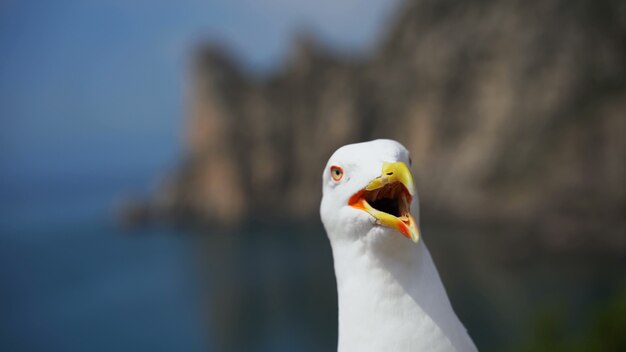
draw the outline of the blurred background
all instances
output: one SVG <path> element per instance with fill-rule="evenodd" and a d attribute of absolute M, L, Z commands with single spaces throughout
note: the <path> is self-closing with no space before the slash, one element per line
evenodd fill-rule
<path fill-rule="evenodd" d="M 262 1 L 7 1 L 0 3 L 0 350 L 10 351 L 332 351 L 337 345 L 336 291 L 330 247 L 318 217 L 323 165 L 332 152 L 343 144 L 377 138 L 395 138 L 410 149 L 421 203 L 421 226 L 454 307 L 481 351 L 624 351 L 626 345 L 626 3 L 619 1 L 418 0 Z"/>

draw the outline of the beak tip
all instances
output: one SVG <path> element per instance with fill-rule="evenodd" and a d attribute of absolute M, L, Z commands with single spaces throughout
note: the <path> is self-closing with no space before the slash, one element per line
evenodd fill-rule
<path fill-rule="evenodd" d="M 416 227 L 414 227 L 410 233 L 410 238 L 414 243 L 418 243 L 419 242 L 420 232 L 419 227 L 418 229 L 416 225 Z"/>

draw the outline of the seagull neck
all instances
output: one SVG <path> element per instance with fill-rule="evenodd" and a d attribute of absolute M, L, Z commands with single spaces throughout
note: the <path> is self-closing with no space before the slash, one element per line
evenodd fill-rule
<path fill-rule="evenodd" d="M 422 263 L 425 258 L 430 259 L 423 241 L 414 244 L 395 232 L 388 234 L 380 234 L 380 238 L 376 238 L 376 234 L 370 234 L 357 241 L 344 241 L 332 244 L 337 282 L 339 291 L 347 287 L 353 287 L 354 283 L 360 284 L 375 285 L 379 284 L 389 288 L 390 284 L 407 286 L 403 280 L 410 278 L 412 283 L 417 278 L 427 273 L 423 272 L 430 267 Z"/>
<path fill-rule="evenodd" d="M 339 344 L 345 346 L 361 340 L 366 341 L 373 331 L 385 330 L 394 327 L 401 330 L 413 325 L 414 321 L 432 321 L 432 328 L 447 330 L 448 326 L 441 325 L 443 317 L 453 314 L 446 294 L 423 240 L 414 244 L 395 232 L 381 237 L 365 236 L 363 240 L 332 243 L 338 291 L 339 315 Z M 367 241 L 368 237 L 376 240 Z"/>

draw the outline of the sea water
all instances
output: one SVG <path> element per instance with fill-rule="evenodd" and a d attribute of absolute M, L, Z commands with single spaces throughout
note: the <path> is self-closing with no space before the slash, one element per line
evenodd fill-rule
<path fill-rule="evenodd" d="M 188 237 L 176 229 L 147 229 L 127 231 L 117 226 L 108 202 L 101 197 L 74 197 L 70 200 L 56 197 L 47 199 L 14 199 L 0 203 L 0 351 L 206 351 L 212 349 L 206 338 L 206 329 L 197 282 Z"/>

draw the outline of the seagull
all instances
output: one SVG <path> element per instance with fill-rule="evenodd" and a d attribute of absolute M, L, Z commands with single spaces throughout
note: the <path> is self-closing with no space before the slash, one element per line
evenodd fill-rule
<path fill-rule="evenodd" d="M 332 247 L 338 295 L 339 352 L 370 351 L 477 351 L 475 345 L 453 310 L 437 270 L 419 231 L 418 218 L 410 213 L 417 214 L 417 196 L 410 168 L 411 163 L 408 150 L 397 141 L 380 139 L 372 141 L 347 145 L 340 148 L 331 156 L 323 172 L 323 194 L 320 209 L 320 215 Z"/>

